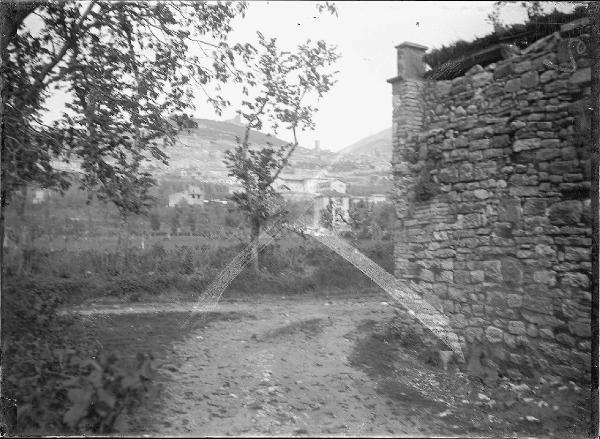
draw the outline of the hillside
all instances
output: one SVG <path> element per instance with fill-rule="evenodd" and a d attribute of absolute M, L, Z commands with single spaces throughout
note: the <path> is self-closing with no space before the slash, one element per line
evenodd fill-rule
<path fill-rule="evenodd" d="M 391 160 L 392 144 L 392 138 L 391 127 L 382 131 L 362 139 L 348 146 L 341 151 L 345 155 L 358 156 L 363 155 L 370 156 L 389 161 Z"/>
<path fill-rule="evenodd" d="M 186 139 L 204 142 L 213 142 L 212 145 L 218 149 L 223 149 L 226 145 L 228 150 L 230 145 L 235 143 L 235 137 L 243 138 L 244 134 L 246 128 L 236 120 L 222 121 L 217 121 L 206 119 L 192 119 L 198 124 L 197 128 L 183 129 L 178 136 L 184 144 Z M 255 130 L 251 130 L 250 137 L 250 142 L 259 145 L 265 145 L 268 143 L 278 146 L 288 142 L 273 136 Z"/>
<path fill-rule="evenodd" d="M 175 144 L 167 149 L 166 153 L 169 157 L 170 164 L 168 168 L 156 164 L 156 166 L 164 172 L 170 172 L 182 169 L 198 169 L 199 173 L 207 177 L 225 177 L 226 173 L 223 159 L 226 151 L 233 149 L 236 145 L 236 137 L 240 138 L 244 136 L 245 127 L 235 119 L 227 121 L 217 121 L 206 119 L 199 119 L 195 118 L 196 128 L 183 128 L 177 136 Z M 296 162 L 316 168 L 323 166 L 332 153 L 328 151 L 318 152 L 299 146 L 292 157 L 292 166 Z M 275 146 L 281 146 L 288 142 L 274 136 L 253 130 L 250 134 L 250 141 L 253 147 L 265 146 L 269 143 Z"/>

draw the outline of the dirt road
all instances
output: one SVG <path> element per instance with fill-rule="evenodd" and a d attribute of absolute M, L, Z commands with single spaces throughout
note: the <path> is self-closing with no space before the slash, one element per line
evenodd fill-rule
<path fill-rule="evenodd" d="M 416 436 L 492 434 L 541 434 L 552 437 L 559 428 L 549 422 L 530 423 L 522 417 L 536 407 L 537 399 L 530 398 L 506 408 L 501 401 L 507 396 L 493 396 L 492 390 L 481 386 L 475 387 L 456 369 L 444 371 L 424 362 L 398 344 L 377 335 L 376 326 L 393 318 L 396 310 L 383 295 L 364 298 L 304 298 L 298 301 L 257 298 L 243 302 L 222 303 L 212 313 L 189 313 L 193 305 L 171 304 L 119 305 L 78 309 L 87 322 L 86 328 L 103 349 L 118 351 L 121 357 L 134 356 L 137 351 L 153 351 L 162 364 L 158 380 L 162 390 L 156 399 L 150 400 L 130 416 L 128 432 L 161 436 L 305 436 Z M 572 429 L 572 418 L 560 419 L 560 429 Z M 548 413 L 549 418 L 558 420 L 562 410 Z M 561 391 L 555 397 L 563 401 L 566 395 Z"/>
<path fill-rule="evenodd" d="M 201 314 L 192 315 L 196 328 L 174 344 L 165 364 L 160 370 L 163 390 L 159 399 L 141 409 L 132 420 L 132 429 L 151 435 L 221 436 L 226 435 L 426 435 L 445 432 L 447 428 L 431 419 L 432 410 L 441 413 L 443 406 L 430 410 L 416 406 L 409 396 L 405 402 L 390 398 L 381 392 L 376 381 L 351 364 L 350 359 L 356 339 L 369 324 L 394 317 L 394 308 L 377 297 L 363 300 L 296 300 L 226 304 L 219 305 L 218 313 L 236 312 L 241 318 L 208 320 L 203 327 Z M 172 329 L 184 326 L 186 314 L 172 314 Z M 115 307 L 99 311 L 120 314 L 124 309 Z M 141 312 L 148 312 L 148 305 L 139 307 Z M 181 311 L 180 307 L 169 306 L 170 311 Z M 127 311 L 135 314 L 136 306 Z M 98 314 L 96 309 L 88 314 Z"/>

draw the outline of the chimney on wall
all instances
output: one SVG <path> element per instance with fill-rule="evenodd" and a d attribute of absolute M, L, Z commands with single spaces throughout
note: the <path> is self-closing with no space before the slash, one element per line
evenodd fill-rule
<path fill-rule="evenodd" d="M 409 42 L 404 42 L 396 46 L 397 54 L 397 77 L 405 80 L 410 79 L 422 79 L 425 72 L 425 64 L 422 59 L 423 56 L 428 49 L 428 47 Z"/>

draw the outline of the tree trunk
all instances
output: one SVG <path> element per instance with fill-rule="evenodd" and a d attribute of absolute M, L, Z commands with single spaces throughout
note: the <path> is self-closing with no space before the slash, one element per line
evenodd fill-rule
<path fill-rule="evenodd" d="M 6 206 L 4 196 L 2 196 L 0 212 L 0 271 L 0 296 L 1 296 L 5 286 L 4 279 L 4 274 L 5 270 L 4 263 L 4 255 L 5 225 L 5 214 L 4 214 Z M 3 298 L 0 297 L 0 328 L 2 328 L 2 320 L 1 313 L 2 307 L 1 305 Z M 4 351 L 4 346 L 0 344 L 2 351 Z M 2 340 L 2 336 L 0 333 L 0 340 Z"/>
<path fill-rule="evenodd" d="M 121 213 L 120 218 L 120 224 L 119 231 L 117 256 L 116 260 L 122 259 L 121 268 L 123 270 L 127 270 L 128 262 L 129 235 L 129 229 L 128 218 L 126 213 Z"/>
<path fill-rule="evenodd" d="M 126 250 L 128 238 L 127 227 L 127 217 L 125 213 L 119 212 L 119 225 L 117 239 L 116 252 L 114 260 L 115 264 L 114 270 L 121 273 L 125 269 L 127 261 Z"/>
<path fill-rule="evenodd" d="M 15 256 L 18 256 L 18 269 L 17 271 L 18 275 L 22 275 L 25 267 L 25 263 L 27 240 L 27 231 L 25 213 L 26 215 L 26 206 L 28 191 L 25 185 L 22 190 L 22 196 L 17 205 L 17 214 L 18 222 L 17 226 L 18 246 Z"/>
<path fill-rule="evenodd" d="M 599 277 L 600 273 L 598 241 L 599 225 L 599 204 L 598 200 L 599 194 L 599 165 L 600 143 L 600 6 L 599 2 L 589 1 L 588 6 L 588 12 L 591 28 L 591 35 L 589 51 L 591 56 L 591 105 L 592 109 L 591 128 L 591 194 L 592 228 L 592 291 L 591 324 L 593 329 L 598 322 L 599 310 Z M 592 330 L 591 381 L 591 406 L 597 410 L 599 401 L 598 362 L 599 350 L 598 333 Z M 598 437 L 598 423 L 592 420 L 590 436 Z"/>
<path fill-rule="evenodd" d="M 259 244 L 260 226 L 260 222 L 257 218 L 253 218 L 251 227 L 252 253 L 252 258 L 253 268 L 256 273 L 258 273 L 260 269 L 259 260 Z"/>

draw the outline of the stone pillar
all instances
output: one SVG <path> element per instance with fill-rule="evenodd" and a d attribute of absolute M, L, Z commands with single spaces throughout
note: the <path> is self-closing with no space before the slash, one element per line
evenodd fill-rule
<path fill-rule="evenodd" d="M 392 84 L 393 96 L 392 141 L 393 150 L 392 155 L 392 162 L 394 178 L 396 208 L 398 220 L 398 229 L 395 235 L 395 275 L 400 278 L 404 277 L 408 265 L 407 252 L 404 236 L 404 222 L 407 218 L 409 203 L 408 197 L 409 175 L 407 164 L 403 158 L 408 138 L 420 132 L 423 124 L 422 92 L 424 81 L 425 65 L 422 58 L 428 48 L 408 41 L 396 46 L 397 52 L 397 76 L 387 81 Z"/>

